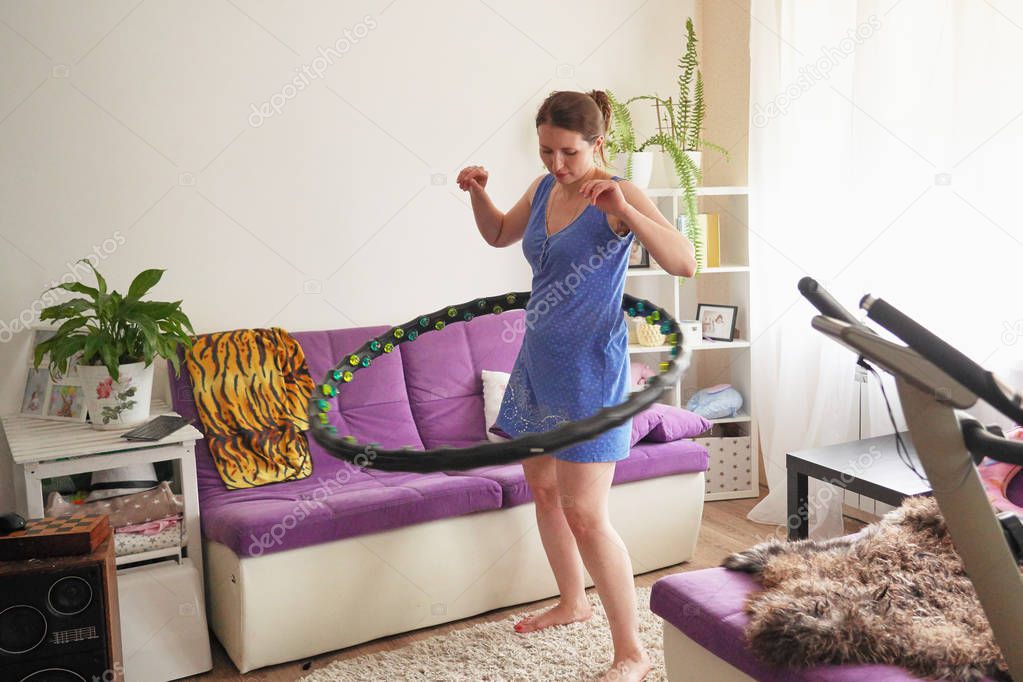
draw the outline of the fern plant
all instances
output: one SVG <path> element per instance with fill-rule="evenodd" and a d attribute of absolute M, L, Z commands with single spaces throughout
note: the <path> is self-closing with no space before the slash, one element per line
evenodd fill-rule
<path fill-rule="evenodd" d="M 697 229 L 697 203 L 696 188 L 702 180 L 702 171 L 686 152 L 713 149 L 728 158 L 727 150 L 702 138 L 703 126 L 706 110 L 702 75 L 700 71 L 696 37 L 692 19 L 688 18 L 686 22 L 685 50 L 677 63 L 680 71 L 676 81 L 678 87 L 677 100 L 672 97 L 662 98 L 656 95 L 645 95 L 636 97 L 628 101 L 641 100 L 652 101 L 656 109 L 658 131 L 639 146 L 638 150 L 643 151 L 650 146 L 657 146 L 670 158 L 683 192 L 682 196 L 687 235 L 693 243 L 696 250 L 699 272 L 699 260 L 704 248 Z"/>
<path fill-rule="evenodd" d="M 624 177 L 632 181 L 632 152 L 638 151 L 636 143 L 636 135 L 630 112 L 628 108 L 628 102 L 624 103 L 620 102 L 610 90 L 605 90 L 611 105 L 612 112 L 611 123 L 605 139 L 605 148 L 610 154 L 609 161 L 613 163 L 616 156 L 621 153 L 628 154 L 624 171 Z"/>

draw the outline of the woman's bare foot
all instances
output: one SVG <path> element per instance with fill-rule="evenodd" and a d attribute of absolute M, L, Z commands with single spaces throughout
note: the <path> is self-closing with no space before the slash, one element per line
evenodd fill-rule
<path fill-rule="evenodd" d="M 519 633 L 527 633 L 543 629 L 550 626 L 584 621 L 589 619 L 592 615 L 592 609 L 588 602 L 577 607 L 560 603 L 540 614 L 531 614 L 514 625 L 514 630 Z"/>
<path fill-rule="evenodd" d="M 646 652 L 642 650 L 635 655 L 615 660 L 609 670 L 600 678 L 600 682 L 639 682 L 644 679 L 652 668 L 652 664 Z"/>

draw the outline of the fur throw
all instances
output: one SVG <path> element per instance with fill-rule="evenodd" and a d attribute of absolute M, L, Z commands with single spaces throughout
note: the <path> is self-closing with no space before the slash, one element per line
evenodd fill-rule
<path fill-rule="evenodd" d="M 987 676 L 1008 680 L 1007 668 L 972 585 L 954 548 L 936 502 L 930 497 L 910 497 L 901 506 L 855 534 L 823 541 L 807 540 L 788 542 L 770 540 L 724 559 L 722 566 L 755 575 L 764 589 L 751 595 L 745 609 L 750 616 L 747 634 L 752 652 L 770 665 L 785 667 L 851 663 L 883 663 L 904 667 L 919 677 L 971 681 Z"/>

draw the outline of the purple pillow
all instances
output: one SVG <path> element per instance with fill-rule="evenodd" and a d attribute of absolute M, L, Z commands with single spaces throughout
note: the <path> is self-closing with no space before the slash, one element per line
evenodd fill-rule
<path fill-rule="evenodd" d="M 697 436 L 705 432 L 711 428 L 711 423 L 703 417 L 688 410 L 660 403 L 654 403 L 651 407 L 633 417 L 632 439 L 631 447 L 641 440 L 656 442 L 670 442 Z"/>
<path fill-rule="evenodd" d="M 630 447 L 635 446 L 638 442 L 646 437 L 652 429 L 660 424 L 662 416 L 655 408 L 658 403 L 653 406 L 637 414 L 632 417 L 632 431 L 630 443 Z"/>

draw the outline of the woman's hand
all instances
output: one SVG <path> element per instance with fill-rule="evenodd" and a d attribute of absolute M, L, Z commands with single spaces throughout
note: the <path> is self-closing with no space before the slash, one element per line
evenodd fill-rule
<path fill-rule="evenodd" d="M 475 192 L 475 191 L 482 192 L 485 188 L 488 180 L 489 174 L 482 166 L 468 166 L 460 171 L 457 177 L 456 181 L 459 187 L 464 191 Z"/>
<path fill-rule="evenodd" d="M 588 199 L 590 203 L 606 214 L 617 218 L 622 219 L 630 206 L 617 182 L 609 179 L 588 180 L 580 186 L 579 192 Z"/>

